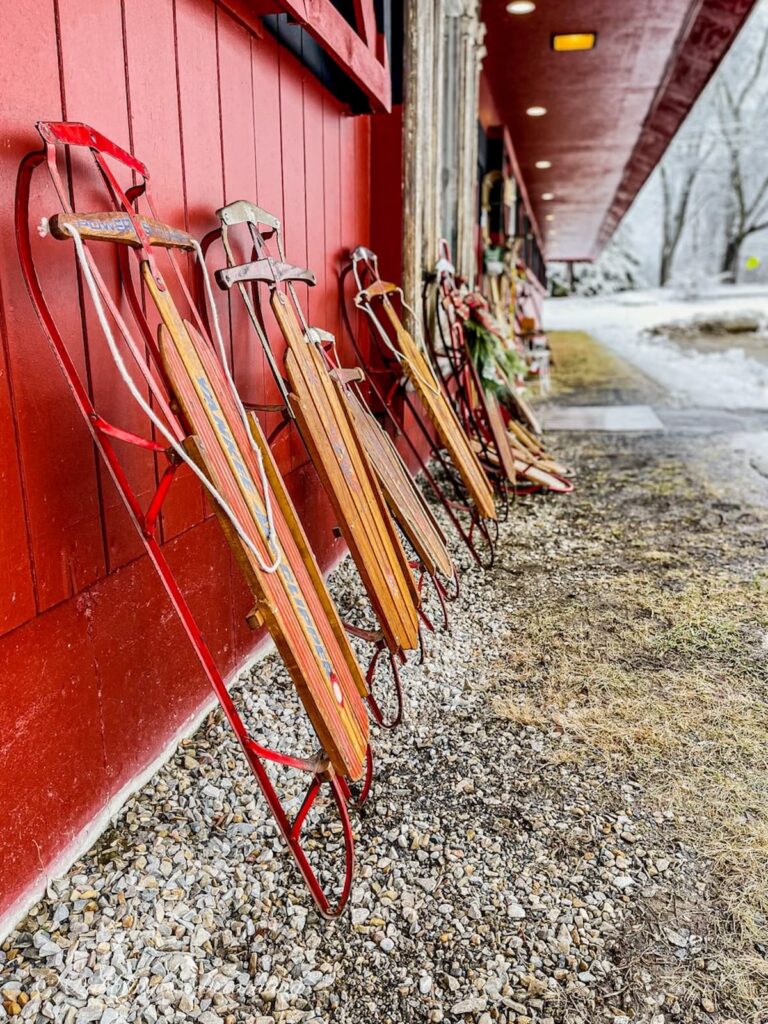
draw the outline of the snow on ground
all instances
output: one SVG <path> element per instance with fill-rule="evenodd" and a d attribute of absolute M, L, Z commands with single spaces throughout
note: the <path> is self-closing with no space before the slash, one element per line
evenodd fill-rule
<path fill-rule="evenodd" d="M 545 305 L 545 325 L 548 330 L 582 330 L 590 333 L 666 388 L 673 401 L 683 406 L 734 409 L 768 409 L 768 366 L 747 354 L 734 338 L 734 347 L 718 352 L 701 352 L 681 346 L 661 337 L 642 334 L 649 328 L 672 321 L 685 321 L 708 315 L 753 313 L 768 320 L 768 288 L 754 285 L 720 285 L 703 298 L 683 299 L 666 289 L 629 292 L 605 297 L 550 299 Z"/>

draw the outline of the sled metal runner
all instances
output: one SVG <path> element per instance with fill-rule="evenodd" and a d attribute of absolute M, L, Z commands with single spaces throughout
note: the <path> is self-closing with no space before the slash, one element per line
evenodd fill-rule
<path fill-rule="evenodd" d="M 368 702 L 379 725 L 394 728 L 402 719 L 403 697 L 399 671 L 405 651 L 419 648 L 421 641 L 419 622 L 420 592 L 366 452 L 339 389 L 338 373 L 335 381 L 323 346 L 331 339 L 324 330 L 308 326 L 293 283 L 315 284 L 313 272 L 286 263 L 279 219 L 249 202 L 240 200 L 218 211 L 222 228 L 203 240 L 206 252 L 219 234 L 226 255 L 228 267 L 216 271 L 216 280 L 225 291 L 237 287 L 282 395 L 288 416 L 293 419 L 336 514 L 338 527 L 352 554 L 381 630 L 369 631 L 344 623 L 351 633 L 374 644 L 374 653 L 366 674 L 370 691 Z M 278 367 L 262 323 L 258 287 L 262 283 L 268 288 L 270 308 L 287 346 L 284 359 L 285 381 Z M 386 720 L 374 693 L 375 672 L 382 654 L 387 656 L 395 690 L 396 708 L 393 716 Z M 251 262 L 236 264 L 231 233 L 237 228 L 253 252 Z M 269 238 L 276 242 L 278 258 L 272 258 L 267 247 Z"/>
<path fill-rule="evenodd" d="M 148 171 L 140 161 L 85 124 L 41 122 L 37 125 L 44 148 L 26 155 L 19 169 L 16 197 L 16 234 L 23 276 L 38 317 L 87 426 L 213 690 L 237 738 L 280 831 L 322 916 L 335 917 L 342 911 L 350 893 L 354 866 L 354 841 L 348 808 L 365 800 L 371 784 L 372 764 L 365 707 L 367 686 L 258 423 L 244 414 L 227 366 L 215 357 L 173 251 L 202 253 L 192 236 L 160 222 L 151 197 Z M 170 567 L 160 544 L 161 513 L 180 464 L 187 463 L 211 496 L 215 510 L 256 601 L 255 621 L 266 625 L 284 661 L 321 746 L 315 757 L 294 756 L 266 747 L 250 735 Z M 99 413 L 78 373 L 41 284 L 31 245 L 29 203 L 34 171 L 46 164 L 62 209 L 42 223 L 40 232 L 74 245 L 85 290 L 89 293 L 112 358 L 130 393 L 147 416 L 150 436 L 141 436 L 109 422 Z M 340 820 L 344 844 L 344 866 L 335 891 L 328 895 L 303 845 L 302 830 L 320 792 L 327 792 Z M 70 149 L 91 153 L 112 209 L 98 212 L 74 212 L 56 160 Z M 102 277 L 89 243 L 117 245 L 123 289 L 142 337 L 136 341 Z M 163 466 L 154 495 L 144 509 L 128 478 L 119 451 L 124 444 L 136 446 Z M 270 762 L 309 777 L 298 814 L 290 818 L 266 767 Z M 158 341 L 154 337 L 130 278 L 133 253 L 145 291 L 160 318 Z M 173 287 L 181 293 L 195 323 L 183 320 L 157 262 L 160 248 L 167 250 Z M 124 192 L 111 166 L 136 182 Z M 351 791 L 354 782 L 362 783 L 359 795 Z M 149 214 L 137 212 L 139 199 Z M 216 340 L 224 355 L 217 322 Z"/>
<path fill-rule="evenodd" d="M 342 289 L 346 274 L 352 274 L 356 290 L 354 305 L 366 314 L 370 322 L 370 335 L 383 361 L 382 369 L 368 369 L 368 380 L 380 407 L 413 454 L 428 485 L 443 506 L 452 524 L 477 563 L 486 568 L 493 564 L 498 527 L 493 488 L 425 353 L 407 330 L 393 302 L 393 297 L 403 298 L 399 286 L 381 281 L 376 254 L 361 245 L 350 253 L 350 263 L 342 276 Z M 442 480 L 436 477 L 419 448 L 398 423 L 391 410 L 392 399 L 397 390 L 401 393 L 432 456 L 440 468 Z M 345 303 L 343 303 L 345 325 L 360 361 L 364 358 Z M 380 387 L 375 378 L 383 380 Z"/>

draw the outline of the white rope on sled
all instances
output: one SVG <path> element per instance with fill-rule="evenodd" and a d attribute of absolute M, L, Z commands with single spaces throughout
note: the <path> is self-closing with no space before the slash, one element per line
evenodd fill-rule
<path fill-rule="evenodd" d="M 239 521 L 233 509 L 176 439 L 145 399 L 130 373 L 118 348 L 101 299 L 79 230 L 70 222 L 62 226 L 72 236 L 78 260 L 91 296 L 98 319 L 117 370 L 133 398 L 179 459 L 188 466 L 230 521 L 239 538 L 253 555 L 264 573 L 275 573 L 281 564 L 281 553 L 278 547 L 274 562 L 267 564 Z M 268 523 L 267 540 L 269 544 L 274 530 L 269 489 L 261 455 L 252 436 L 245 411 L 235 389 L 225 354 L 218 318 L 205 265 L 198 244 L 196 251 L 203 267 L 209 301 L 211 305 L 217 343 L 227 379 L 231 386 L 252 447 L 257 457 Z"/>

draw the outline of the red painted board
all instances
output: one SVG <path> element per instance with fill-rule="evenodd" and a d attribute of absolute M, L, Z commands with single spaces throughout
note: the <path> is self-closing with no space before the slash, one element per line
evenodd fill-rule
<path fill-rule="evenodd" d="M 0 291 L 0 488 L 3 493 L 4 526 L 0 533 L 0 573 L 5 582 L 0 594 L 0 635 L 26 621 L 35 614 L 35 596 L 28 547 L 28 537 L 19 463 L 17 441 L 10 390 L 4 307 Z"/>
<path fill-rule="evenodd" d="M 216 43 L 216 21 L 214 4 L 197 0 L 177 0 L 175 7 L 178 89 L 179 93 L 178 103 L 183 145 L 183 173 L 186 201 L 187 229 L 199 239 L 218 223 L 214 212 L 224 201 L 220 131 L 219 95 L 216 87 L 218 57 Z M 223 302 L 218 308 L 223 311 L 227 304 Z"/>
<path fill-rule="evenodd" d="M 63 92 L 67 119 L 92 125 L 120 146 L 130 149 L 130 142 L 126 104 L 127 98 L 121 12 L 117 4 L 84 5 L 76 0 L 63 0 L 58 6 Z M 145 435 L 149 429 L 146 418 L 122 382 L 109 352 L 89 294 L 84 290 L 83 307 L 92 394 L 95 407 L 105 418 L 123 428 Z M 139 556 L 141 546 L 108 473 L 100 466 L 104 526 L 108 548 L 107 561 L 109 570 Z M 90 151 L 72 148 L 67 154 L 71 169 L 71 192 L 75 209 L 85 211 L 111 209 L 112 205 Z M 146 507 L 155 488 L 155 461 L 144 451 L 131 446 L 121 446 L 121 461 L 142 505 Z M 95 244 L 90 247 L 111 294 L 117 298 L 122 314 L 128 314 L 127 304 L 121 301 L 116 251 L 112 246 Z M 132 179 L 121 166 L 112 166 L 124 188 Z"/>
<path fill-rule="evenodd" d="M 315 274 L 316 286 L 308 289 L 306 308 L 309 324 L 333 331 L 333 325 L 327 320 L 327 290 L 325 248 L 325 189 L 334 190 L 337 183 L 333 181 L 325 182 L 323 147 L 323 98 L 321 88 L 310 76 L 304 81 L 304 120 L 305 206 L 307 265 Z"/>
<path fill-rule="evenodd" d="M 287 262 L 304 267 L 307 263 L 306 194 L 303 94 L 303 70 L 297 60 L 285 51 L 280 51 L 279 67 L 282 180 L 283 178 L 284 239 Z M 296 431 L 291 429 L 290 468 L 295 469 L 307 459 L 306 451 Z M 307 287 L 299 284 L 297 288 L 299 299 L 306 309 Z"/>
<path fill-rule="evenodd" d="M 253 36 L 251 50 L 257 191 L 256 200 L 258 205 L 283 221 L 282 138 L 280 114 L 279 48 L 276 39 L 267 32 L 261 38 Z M 285 343 L 279 330 L 270 317 L 265 317 L 267 332 L 278 366 L 282 368 Z M 295 433 L 295 427 L 284 433 L 279 446 L 275 451 L 277 462 L 283 468 L 290 465 L 290 433 Z M 276 384 L 271 380 L 271 373 L 267 372 L 264 391 L 266 404 L 280 404 L 282 400 Z M 268 414 L 260 419 L 268 434 L 278 426 L 279 418 L 278 414 Z M 266 295 L 262 294 L 262 301 L 266 303 Z"/>
<path fill-rule="evenodd" d="M 0 640 L 0 657 L 6 673 L 16 684 L 2 688 L 2 715 L 9 727 L 0 730 L 0 801 L 6 821 L 18 823 L 16 827 L 5 827 L 0 833 L 0 912 L 11 904 L 24 883 L 30 884 L 36 874 L 73 840 L 76 834 L 106 801 L 105 756 L 100 720 L 98 665 L 94 664 L 88 642 L 87 604 L 80 598 L 59 605 Z"/>
<path fill-rule="evenodd" d="M 29 558 L 20 550 L 14 576 L 18 583 L 20 618 L 29 612 L 30 599 L 29 559 L 32 564 L 37 609 L 46 609 L 78 592 L 104 572 L 104 553 L 94 448 L 41 329 L 21 277 L 13 223 L 13 200 L 18 163 L 26 153 L 42 145 L 33 125 L 42 112 L 51 117 L 61 117 L 54 5 L 39 5 L 32 17 L 27 6 L 8 7 L 4 12 L 0 44 L 1 113 L 4 143 L 0 168 L 0 287 L 3 301 L 9 377 L 30 544 Z M 86 368 L 72 247 L 36 236 L 34 225 L 61 207 L 44 170 L 37 170 L 32 190 L 31 213 L 33 248 L 39 263 L 42 283 L 49 296 L 73 360 L 84 377 Z M 10 509 L 19 514 L 18 487 L 12 465 L 8 472 Z M 18 55 L 23 52 L 29 68 L 40 69 L 35 74 L 18 74 Z M 9 530 L 2 546 L 21 540 L 17 527 Z"/>
<path fill-rule="evenodd" d="M 221 117 L 221 144 L 225 202 L 231 202 L 243 199 L 253 200 L 257 193 L 257 172 L 254 133 L 254 100 L 252 84 L 251 33 L 220 8 L 218 12 L 218 81 Z M 266 401 L 263 383 L 265 373 L 264 356 L 251 326 L 247 311 L 236 288 L 230 295 L 229 321 L 234 353 L 233 360 L 236 382 L 244 402 L 263 405 Z"/>
<path fill-rule="evenodd" d="M 129 125 L 132 150 L 150 170 L 152 192 L 160 219 L 170 224 L 190 229 L 186 210 L 179 105 L 175 99 L 177 90 L 176 30 L 173 6 L 169 4 L 158 5 L 151 0 L 132 0 L 124 9 L 125 50 L 129 96 Z M 208 513 L 199 484 L 187 467 L 180 467 L 162 513 L 162 536 L 166 541 L 200 521 Z M 151 330 L 156 335 L 159 318 L 153 305 L 144 295 L 144 307 Z M 167 257 L 158 254 L 158 261 L 168 281 L 172 280 Z M 190 281 L 189 258 L 183 254 L 177 257 Z M 157 470 L 165 470 L 164 460 L 157 460 Z M 134 267 L 134 281 L 140 281 Z"/>
<path fill-rule="evenodd" d="M 361 135 L 360 121 L 367 125 L 367 119 L 340 118 L 339 123 L 341 222 L 341 248 L 347 252 L 359 245 L 367 245 L 369 241 L 368 214 L 370 175 L 367 147 L 368 135 Z M 365 336 L 362 314 L 358 311 L 352 310 L 351 320 L 359 335 Z M 346 339 L 342 350 L 345 360 L 349 361 L 353 359 L 351 343 Z"/>
<path fill-rule="evenodd" d="M 339 143 L 339 124 L 342 114 L 341 105 L 327 93 L 323 99 L 323 148 L 324 174 L 327 185 L 324 196 L 325 226 L 325 257 L 327 294 L 326 299 L 326 317 L 329 329 L 335 333 L 342 352 L 347 351 L 340 316 L 338 280 L 340 265 L 344 254 L 341 239 L 341 179 Z"/>
<path fill-rule="evenodd" d="M 224 201 L 220 144 L 220 124 L 218 91 L 214 86 L 217 76 L 216 20 L 214 4 L 207 2 L 201 3 L 196 0 L 177 0 L 175 7 L 176 49 L 176 68 L 178 84 L 178 104 L 182 141 L 182 161 L 185 196 L 187 230 L 200 239 L 216 224 L 215 211 Z M 223 328 L 227 330 L 227 300 L 213 288 Z M 201 494 L 205 516 L 213 514 L 207 499 Z M 202 82 L 211 82 L 211 88 L 201 88 Z"/>
<path fill-rule="evenodd" d="M 403 213 L 402 168 L 403 151 L 402 142 L 402 104 L 394 107 L 391 115 L 377 115 L 371 118 L 371 248 L 377 253 L 386 281 L 402 281 L 402 247 Z"/>

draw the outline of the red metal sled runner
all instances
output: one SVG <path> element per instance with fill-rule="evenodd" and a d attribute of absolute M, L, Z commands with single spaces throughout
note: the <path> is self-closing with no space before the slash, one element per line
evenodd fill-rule
<path fill-rule="evenodd" d="M 338 916 L 349 897 L 354 864 L 354 844 L 348 805 L 364 800 L 370 787 L 372 767 L 365 707 L 366 685 L 266 442 L 254 418 L 247 418 L 230 378 L 217 321 L 216 335 L 222 361 L 216 358 L 172 250 L 202 252 L 190 235 L 160 222 L 150 196 L 148 171 L 136 158 L 84 124 L 40 122 L 38 127 L 44 146 L 24 158 L 19 171 L 16 198 L 16 233 L 23 276 L 38 316 L 89 430 L 265 797 L 278 826 L 322 915 Z M 187 463 L 213 498 L 214 507 L 256 600 L 256 621 L 265 622 L 287 667 L 322 747 L 313 758 L 282 754 L 251 738 L 168 564 L 158 538 L 159 515 L 181 463 Z M 30 189 L 34 170 L 45 162 L 63 209 L 42 225 L 42 232 L 74 243 L 85 288 L 89 292 L 112 358 L 127 388 L 147 416 L 154 436 L 142 437 L 107 421 L 96 409 L 74 365 L 43 290 L 33 259 L 29 219 Z M 314 802 L 325 785 L 338 812 L 344 837 L 344 869 L 336 894 L 328 897 L 302 845 L 302 830 Z M 112 207 L 108 212 L 75 213 L 57 166 L 58 147 L 90 150 Z M 128 478 L 118 453 L 120 444 L 134 445 L 167 463 L 155 492 L 144 510 Z M 87 246 L 88 241 L 117 243 L 124 292 L 142 337 L 135 341 Z M 265 766 L 269 761 L 310 776 L 303 804 L 291 821 Z M 131 280 L 129 251 L 137 257 L 142 282 L 160 317 L 159 342 L 155 340 Z M 174 287 L 182 294 L 195 323 L 183 321 L 157 264 L 158 249 L 168 250 Z M 109 163 L 113 161 L 139 182 L 123 191 Z M 142 378 L 139 389 L 126 362 L 129 356 Z M 353 799 L 350 783 L 362 780 L 362 792 Z M 122 348 L 117 348 L 111 323 L 122 338 Z M 139 199 L 150 214 L 137 213 Z"/>

